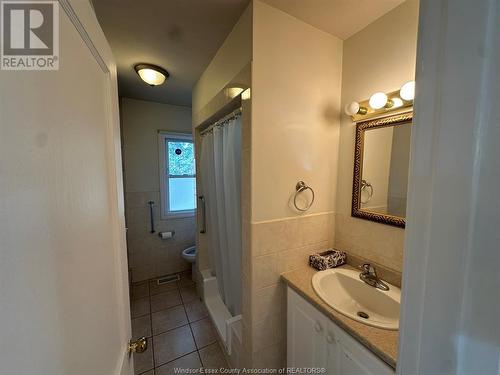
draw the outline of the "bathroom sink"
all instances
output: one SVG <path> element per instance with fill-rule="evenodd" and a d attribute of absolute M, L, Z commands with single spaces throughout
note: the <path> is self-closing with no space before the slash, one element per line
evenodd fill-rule
<path fill-rule="evenodd" d="M 348 269 L 331 269 L 323 271 L 317 272 L 312 278 L 313 289 L 324 302 L 340 313 L 359 322 L 375 327 L 391 330 L 397 330 L 399 326 L 400 298 L 400 289 L 388 283 L 389 291 L 383 291 L 369 285 L 362 281 L 359 277 L 360 272 Z"/>

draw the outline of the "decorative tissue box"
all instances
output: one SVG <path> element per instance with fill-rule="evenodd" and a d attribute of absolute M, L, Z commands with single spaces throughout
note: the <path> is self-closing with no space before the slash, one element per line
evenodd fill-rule
<path fill-rule="evenodd" d="M 346 254 L 345 252 L 333 249 L 330 249 L 324 252 L 310 255 L 309 260 L 309 265 L 314 268 L 320 270 L 324 270 L 332 268 L 345 264 L 346 260 Z"/>

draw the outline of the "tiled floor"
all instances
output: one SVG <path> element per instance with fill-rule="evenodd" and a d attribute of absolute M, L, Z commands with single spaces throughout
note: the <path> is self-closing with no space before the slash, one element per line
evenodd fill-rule
<path fill-rule="evenodd" d="M 131 292 L 132 335 L 134 339 L 144 336 L 148 337 L 148 348 L 146 352 L 134 355 L 135 374 L 154 375 L 161 375 L 174 374 L 174 368 L 219 368 L 228 366 L 221 348 L 217 340 L 217 334 L 208 316 L 208 312 L 197 294 L 195 285 L 190 278 L 190 273 L 183 273 L 179 282 L 158 285 L 155 280 L 132 284 Z"/>

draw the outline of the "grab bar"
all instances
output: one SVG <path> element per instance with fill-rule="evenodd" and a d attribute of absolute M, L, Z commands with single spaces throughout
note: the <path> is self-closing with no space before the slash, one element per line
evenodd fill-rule
<path fill-rule="evenodd" d="M 153 209 L 154 201 L 149 201 L 148 203 L 150 207 L 150 224 L 151 230 L 150 228 L 150 233 L 155 233 L 154 222 L 154 216 Z"/>
<path fill-rule="evenodd" d="M 201 234 L 206 233 L 206 214 L 205 199 L 203 195 L 201 195 L 197 198 L 201 201 L 201 222 L 202 220 L 200 232 Z"/>

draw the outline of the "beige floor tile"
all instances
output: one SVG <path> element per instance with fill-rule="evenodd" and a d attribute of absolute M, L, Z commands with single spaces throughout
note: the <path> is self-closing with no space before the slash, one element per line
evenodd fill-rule
<path fill-rule="evenodd" d="M 178 289 L 178 283 L 177 281 L 171 282 L 164 284 L 158 285 L 156 280 L 151 280 L 149 283 L 150 295 L 154 295 Z"/>
<path fill-rule="evenodd" d="M 151 327 L 151 315 L 146 315 L 141 317 L 132 319 L 132 337 L 133 339 L 137 339 L 141 337 L 148 337 L 152 336 Z"/>
<path fill-rule="evenodd" d="M 196 350 L 196 348 L 192 334 L 188 325 L 184 326 L 153 337 L 155 360 L 155 366 L 159 366 L 192 352 Z"/>
<path fill-rule="evenodd" d="M 134 318 L 144 315 L 149 314 L 150 312 L 150 302 L 149 297 L 145 297 L 135 300 L 131 301 L 131 317 Z"/>
<path fill-rule="evenodd" d="M 193 300 L 198 299 L 199 299 L 196 288 L 193 284 L 192 286 L 180 288 L 181 297 L 184 304 Z"/>
<path fill-rule="evenodd" d="M 142 353 L 134 353 L 134 374 L 136 375 L 141 374 L 145 372 L 154 368 L 153 357 L 153 349 L 152 344 L 150 339 L 148 339 L 148 346 L 146 351 Z"/>
<path fill-rule="evenodd" d="M 197 351 L 192 353 L 184 356 L 178 359 L 156 368 L 155 371 L 156 371 L 155 375 L 170 375 L 179 374 L 173 369 L 177 368 L 184 369 L 197 369 L 201 368 L 201 363 Z"/>
<path fill-rule="evenodd" d="M 176 290 L 171 291 L 151 296 L 151 312 L 155 312 L 172 307 L 182 304 L 179 292 Z"/>
<path fill-rule="evenodd" d="M 188 324 L 187 317 L 183 306 L 179 305 L 168 309 L 153 313 L 152 316 L 152 326 L 153 334 L 156 335 L 181 326 Z"/>
<path fill-rule="evenodd" d="M 145 282 L 133 283 L 130 288 L 130 296 L 131 300 L 135 300 L 141 298 L 148 297 L 149 295 L 149 284 L 146 280 Z"/>
<path fill-rule="evenodd" d="M 199 349 L 204 347 L 217 341 L 217 334 L 216 330 L 211 321 L 208 317 L 190 324 L 194 337 L 197 348 Z"/>
<path fill-rule="evenodd" d="M 179 288 L 180 287 L 185 287 L 195 285 L 195 283 L 192 279 L 192 273 L 190 269 L 189 271 L 185 271 L 180 274 Z"/>
<path fill-rule="evenodd" d="M 204 303 L 200 300 L 196 299 L 189 302 L 184 305 L 187 313 L 189 322 L 193 322 L 204 318 L 208 316 L 208 312 L 206 308 Z"/>
<path fill-rule="evenodd" d="M 199 352 L 203 367 L 212 369 L 227 368 L 229 367 L 222 351 L 222 350 L 217 342 L 203 348 Z"/>

